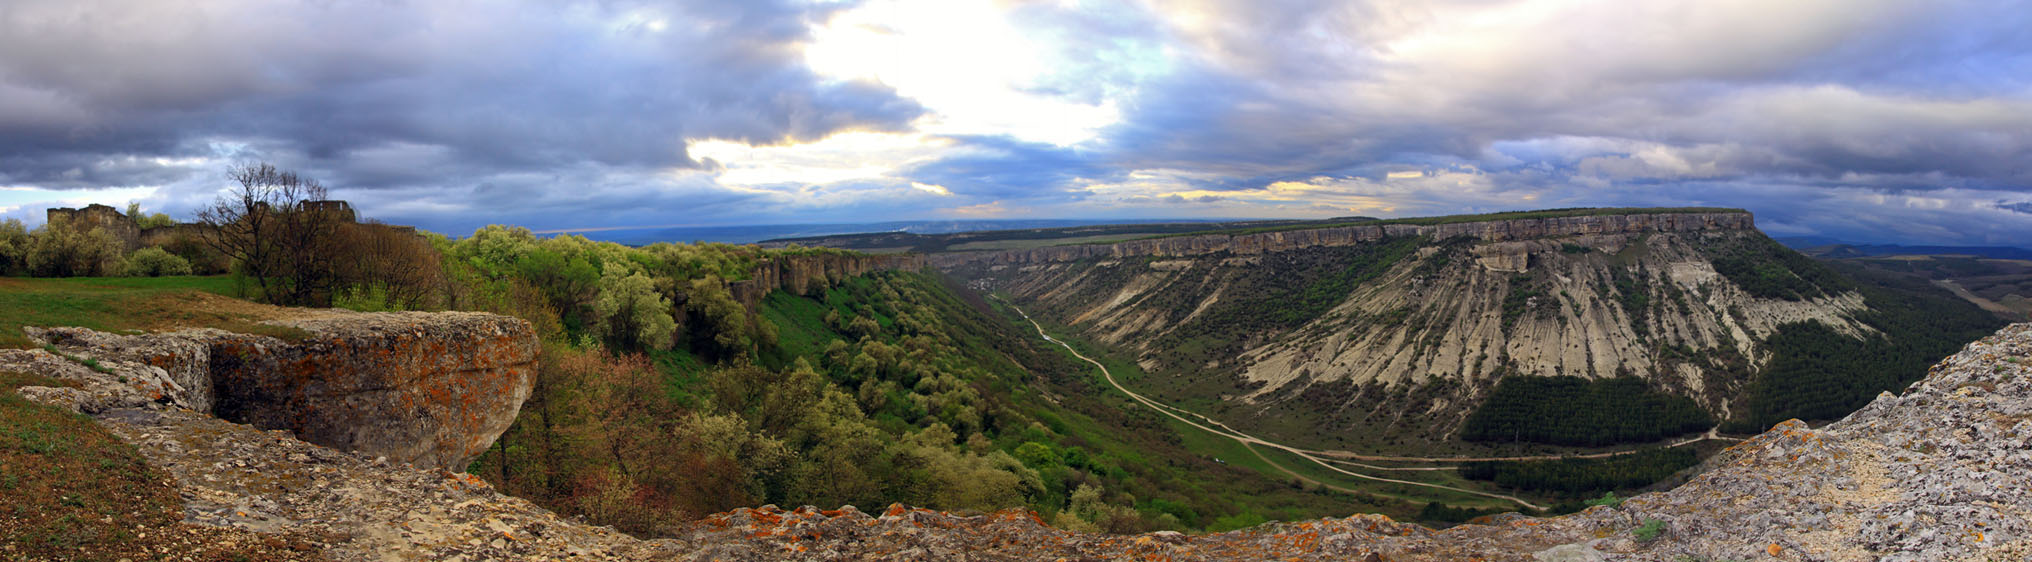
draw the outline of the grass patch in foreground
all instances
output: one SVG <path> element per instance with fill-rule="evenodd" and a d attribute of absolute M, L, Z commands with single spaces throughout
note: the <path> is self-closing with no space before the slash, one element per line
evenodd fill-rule
<path fill-rule="evenodd" d="M 301 330 L 257 324 L 261 320 L 279 317 L 284 309 L 232 298 L 240 292 L 233 279 L 226 276 L 196 277 L 197 276 L 146 278 L 0 278 L 0 348 L 33 348 L 21 329 L 26 326 L 78 326 L 102 331 L 157 330 L 190 327 L 209 327 L 298 341 L 306 335 Z"/>

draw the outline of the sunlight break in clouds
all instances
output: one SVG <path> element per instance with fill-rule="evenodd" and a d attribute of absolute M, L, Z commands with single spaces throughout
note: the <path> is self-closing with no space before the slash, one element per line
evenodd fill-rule
<path fill-rule="evenodd" d="M 1051 49 L 1011 22 L 994 1 L 880 0 L 838 14 L 813 32 L 813 40 L 805 49 L 805 60 L 818 75 L 838 79 L 871 81 L 895 88 L 898 94 L 922 103 L 929 112 L 913 123 L 918 131 L 905 133 L 842 132 L 820 141 L 760 147 L 711 139 L 690 142 L 688 151 L 723 168 L 716 180 L 731 188 L 790 196 L 805 187 L 857 180 L 882 181 L 914 188 L 926 196 L 949 197 L 953 193 L 943 186 L 902 177 L 899 172 L 923 163 L 974 152 L 950 140 L 952 136 L 991 135 L 1062 146 L 1089 141 L 1121 117 L 1111 101 L 1088 105 L 1031 91 L 1037 81 L 1056 71 Z M 953 215 L 978 216 L 995 207 L 951 208 Z"/>
<path fill-rule="evenodd" d="M 1054 48 L 1033 38 L 1037 31 L 1018 28 L 996 2 L 985 0 L 877 0 L 840 14 L 814 32 L 814 40 L 806 49 L 806 61 L 818 74 L 843 79 L 870 79 L 895 88 L 897 93 L 925 105 L 931 112 L 916 123 L 919 131 L 932 135 L 1008 135 L 1027 141 L 1069 145 L 1092 139 L 1100 128 L 1120 120 L 1113 103 L 1087 104 L 1071 102 L 1030 91 L 1063 64 L 1053 58 Z"/>

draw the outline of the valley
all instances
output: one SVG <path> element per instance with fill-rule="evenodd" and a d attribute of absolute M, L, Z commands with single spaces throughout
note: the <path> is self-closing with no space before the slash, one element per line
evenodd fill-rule
<path fill-rule="evenodd" d="M 1515 497 L 1519 479 L 1500 487 L 1459 475 L 1495 478 L 1537 463 L 1612 462 L 1654 482 L 1783 416 L 1827 420 L 1859 400 L 1923 374 L 1923 368 L 1896 364 L 1860 371 L 1830 363 L 1816 348 L 1857 345 L 1860 355 L 1928 360 L 2000 323 L 1942 289 L 1849 274 L 1787 250 L 1755 231 L 1748 214 L 1721 210 L 1640 210 L 1600 209 L 1352 224 L 1239 228 L 1102 243 L 1068 235 L 1062 243 L 1009 250 L 933 253 L 929 261 L 976 288 L 1007 299 L 1022 321 L 1105 372 L 1104 380 L 1143 406 L 1174 417 L 1174 425 L 1242 446 L 1198 449 L 1257 459 L 1259 471 L 1373 493 L 1379 480 L 1407 474 L 1446 475 L 1397 485 L 1412 498 L 1472 506 L 1499 495 L 1536 508 L 1543 502 L 1574 501 L 1572 484 L 1542 483 L 1565 494 Z M 1659 456 L 1680 447 L 1695 454 Z"/>
<path fill-rule="evenodd" d="M 478 310 L 522 319 L 538 344 L 527 401 L 465 472 L 544 508 L 644 537 L 671 537 L 700 516 L 753 505 L 918 505 L 957 513 L 1023 507 L 1057 528 L 1087 532 L 1224 531 L 1268 523 L 1368 512 L 1442 528 L 1499 513 L 1563 514 L 1684 482 L 1706 469 L 1702 460 L 1779 420 L 1830 420 L 1921 375 L 1937 356 L 1999 325 L 1997 319 L 1922 275 L 1807 259 L 1764 238 L 1746 212 L 1715 209 L 1570 209 L 1481 216 L 1096 227 L 960 234 L 912 242 L 941 252 L 876 254 L 826 247 L 656 244 L 639 248 L 492 226 L 465 238 L 417 237 L 436 280 L 336 291 L 332 304 L 358 310 Z M 260 297 L 259 286 L 231 277 L 4 279 L 7 329 L 64 324 L 116 330 L 203 326 L 290 338 L 272 319 L 297 313 L 235 299 Z M 895 245 L 895 233 L 845 239 Z"/>

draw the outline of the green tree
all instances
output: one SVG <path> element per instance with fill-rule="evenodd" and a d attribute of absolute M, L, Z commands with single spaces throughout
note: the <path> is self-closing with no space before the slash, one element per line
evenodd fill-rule
<path fill-rule="evenodd" d="M 592 304 L 593 323 L 591 327 L 595 335 L 624 348 L 669 349 L 673 343 L 677 328 L 669 312 L 671 308 L 668 300 L 655 290 L 654 283 L 648 276 L 610 261 L 606 266 L 599 282 L 599 294 Z"/>
<path fill-rule="evenodd" d="M 135 221 L 138 227 L 144 230 L 176 225 L 176 221 L 164 213 L 157 213 L 150 215 L 144 215 L 138 202 L 130 202 L 127 207 L 126 216 Z"/>
<path fill-rule="evenodd" d="M 25 261 L 32 274 L 45 277 L 97 276 L 109 275 L 117 271 L 121 254 L 121 245 L 113 235 L 101 228 L 82 230 L 65 218 L 57 217 L 33 233 Z"/>
<path fill-rule="evenodd" d="M 692 316 L 703 323 L 696 333 L 709 339 L 697 343 L 711 345 L 708 349 L 716 357 L 731 357 L 749 354 L 758 342 L 758 332 L 755 328 L 751 312 L 732 296 L 723 279 L 715 275 L 708 275 L 689 281 L 685 306 Z"/>
<path fill-rule="evenodd" d="M 0 223 L 0 275 L 14 274 L 27 268 L 26 259 L 31 240 L 28 230 L 19 219 L 9 219 Z"/>

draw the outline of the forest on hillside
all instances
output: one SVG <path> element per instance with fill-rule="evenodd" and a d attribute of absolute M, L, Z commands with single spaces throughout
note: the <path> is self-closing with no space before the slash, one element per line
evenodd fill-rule
<path fill-rule="evenodd" d="M 958 291 L 934 271 L 889 271 L 825 280 L 801 295 L 777 290 L 752 307 L 737 301 L 729 287 L 767 260 L 844 254 L 829 250 L 662 244 L 633 248 L 572 237 L 538 238 L 521 229 L 489 227 L 461 240 L 437 239 L 458 305 L 532 318 L 547 336 L 538 386 L 515 425 L 472 469 L 510 491 L 568 512 L 637 532 L 655 534 L 706 513 L 759 504 L 879 506 L 897 502 L 948 510 L 1035 509 L 1060 528 L 1117 532 L 1233 528 L 1264 520 L 1347 511 L 1366 499 L 1299 491 L 1187 453 L 1158 417 L 1097 399 L 1081 366 L 1017 333 L 984 302 Z"/>
<path fill-rule="evenodd" d="M 249 199 L 219 202 L 252 210 L 191 231 L 218 238 L 244 234 L 250 248 L 205 243 L 201 256 L 221 260 L 243 297 L 275 304 L 333 306 L 365 311 L 477 310 L 528 319 L 543 342 L 535 387 L 513 425 L 469 470 L 504 490 L 565 514 L 651 536 L 710 513 L 761 504 L 881 507 L 893 502 L 960 512 L 1028 507 L 1060 528 L 1116 532 L 1232 529 L 1265 521 L 1376 511 L 1413 515 L 1417 505 L 1308 489 L 1189 452 L 1162 418 L 1090 386 L 1089 368 L 1016 328 L 1010 318 L 934 270 L 892 270 L 853 275 L 822 267 L 789 289 L 757 293 L 758 271 L 781 271 L 770 264 L 855 260 L 852 252 L 813 248 L 661 243 L 634 247 L 571 236 L 539 237 L 525 229 L 493 226 L 456 238 L 325 215 L 300 178 L 265 168 L 250 169 Z M 107 231 L 57 222 L 32 232 L 1 231 L 0 259 L 17 274 L 105 275 L 105 264 L 161 248 L 126 253 Z M 49 254 L 32 258 L 97 264 L 94 269 L 36 271 L 16 248 Z M 51 245 L 78 236 L 95 244 Z M 273 197 L 280 188 L 300 190 L 296 196 Z M 362 233 L 390 244 L 362 243 Z"/>
<path fill-rule="evenodd" d="M 1873 331 L 1856 338 L 1817 322 L 1786 324 L 1767 340 L 1773 357 L 1748 388 L 1745 406 L 1722 427 L 1726 431 L 1755 433 L 1787 419 L 1824 420 L 1839 418 L 1867 404 L 1883 391 L 1895 392 L 1925 376 L 1929 368 L 1943 358 L 2004 326 L 2003 320 L 1921 279 L 1875 271 L 1853 264 L 1834 262 L 1814 265 L 1862 282 L 1857 284 L 1871 310 L 1856 318 Z"/>

